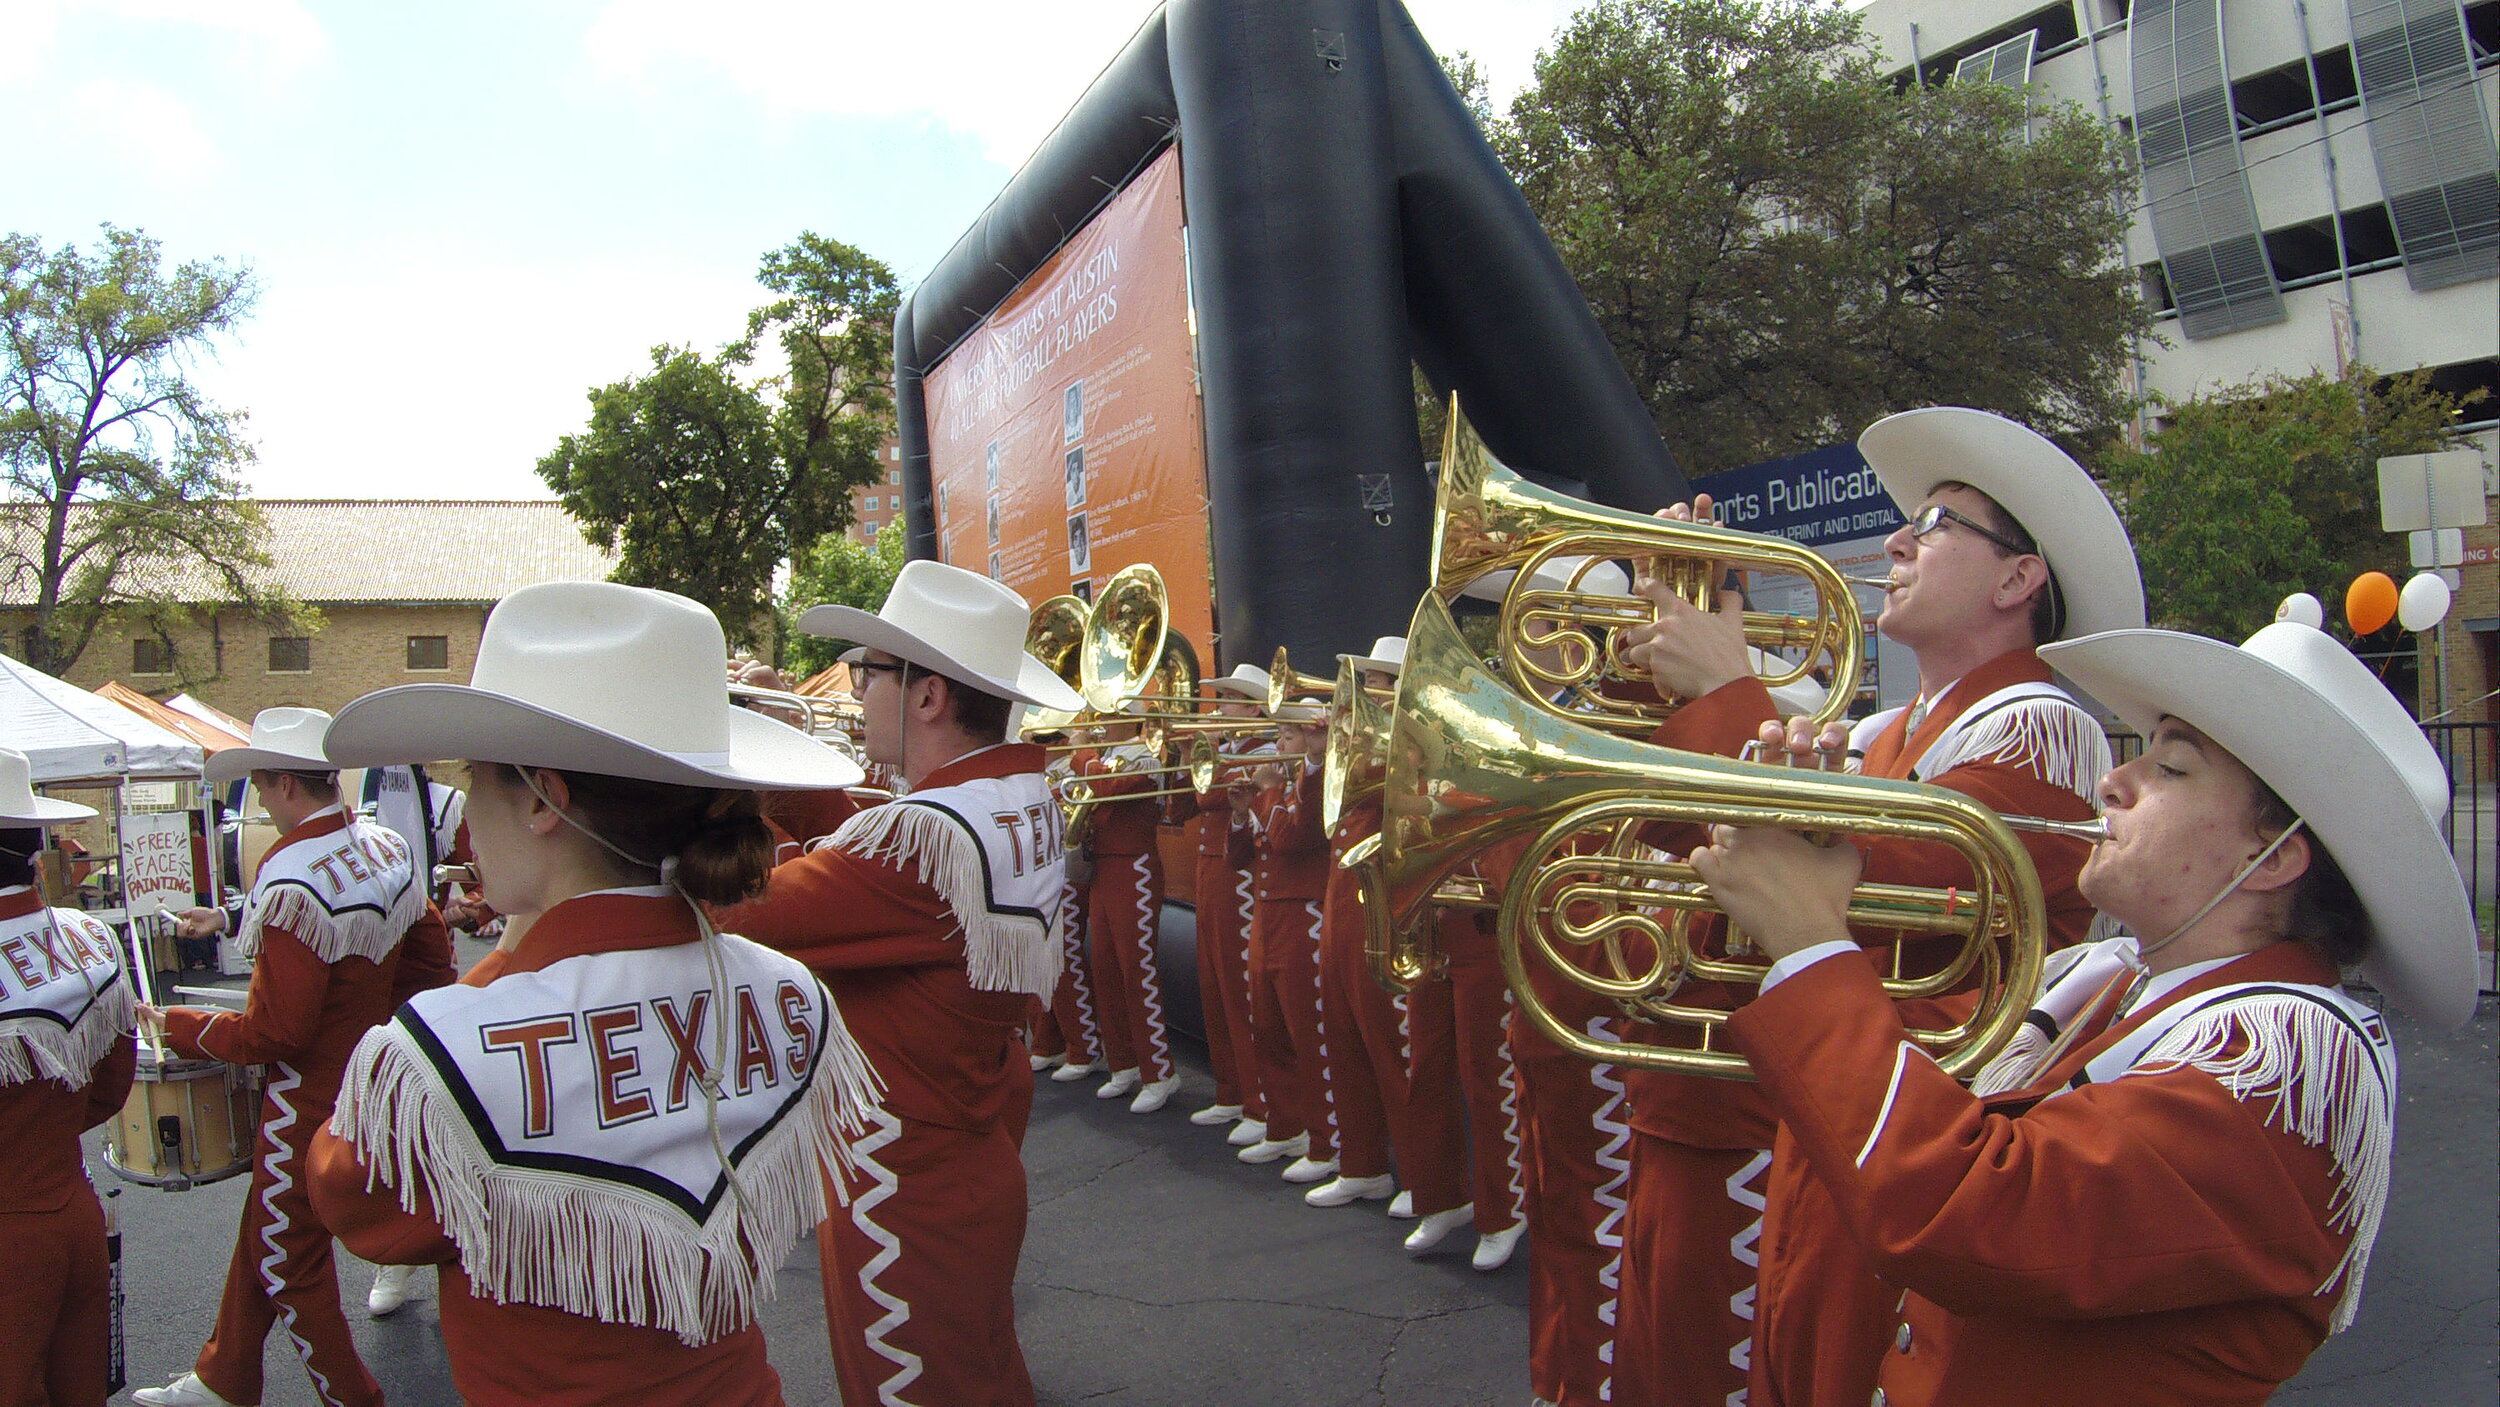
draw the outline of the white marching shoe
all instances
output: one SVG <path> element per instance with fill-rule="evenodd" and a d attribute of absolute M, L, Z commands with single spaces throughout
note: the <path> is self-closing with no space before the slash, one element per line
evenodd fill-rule
<path fill-rule="evenodd" d="M 1480 1239 L 1471 1259 L 1472 1268 L 1482 1272 L 1489 1272 L 1501 1269 L 1511 1257 L 1527 1226 L 1523 1219 L 1502 1230 L 1483 1234 Z"/>
<path fill-rule="evenodd" d="M 1286 1182 L 1298 1184 L 1322 1182 L 1333 1177 L 1339 1164 L 1333 1159 L 1322 1160 L 1303 1155 L 1284 1170 L 1282 1176 Z"/>
<path fill-rule="evenodd" d="M 1452 1231 L 1472 1219 L 1472 1203 L 1422 1216 L 1417 1227 L 1405 1238 L 1404 1247 L 1410 1254 L 1423 1254 L 1437 1247 Z"/>
<path fill-rule="evenodd" d="M 1140 1072 L 1135 1066 L 1115 1072 L 1095 1091 L 1095 1098 L 1110 1099 L 1129 1094 L 1139 1086 Z"/>
<path fill-rule="evenodd" d="M 374 1317 L 385 1317 L 396 1312 L 414 1295 L 416 1278 L 420 1267 L 405 1265 L 379 1265 L 368 1298 L 368 1310 Z"/>
<path fill-rule="evenodd" d="M 1029 1061 L 1031 1070 L 1036 1074 L 1064 1063 L 1067 1057 L 1063 1053 L 1054 1055 L 1030 1054 Z"/>
<path fill-rule="evenodd" d="M 1242 1106 L 1235 1104 L 1230 1105 L 1218 1104 L 1194 1112 L 1189 1119 L 1190 1124 L 1197 1126 L 1212 1126 L 1233 1123 L 1241 1119 L 1243 1112 Z"/>
<path fill-rule="evenodd" d="M 1227 1144 L 1239 1148 L 1245 1148 L 1265 1141 L 1267 1127 L 1264 1121 L 1243 1117 L 1227 1135 Z"/>
<path fill-rule="evenodd" d="M 1074 1082 L 1096 1072 L 1100 1067 L 1092 1061 L 1080 1062 L 1070 1061 L 1062 1057 L 1064 1062 L 1049 1077 L 1055 1082 Z"/>
<path fill-rule="evenodd" d="M 1256 1164 L 1270 1163 L 1290 1154 L 1298 1159 L 1308 1154 L 1309 1140 L 1307 1133 L 1288 1140 L 1275 1140 L 1264 1138 L 1242 1149 L 1237 1156 L 1243 1163 Z"/>
<path fill-rule="evenodd" d="M 163 1388 L 142 1388 L 134 1391 L 131 1398 L 143 1407 L 239 1407 L 206 1387 L 195 1374 L 187 1372 L 174 1378 Z"/>
<path fill-rule="evenodd" d="M 1389 1218 L 1399 1220 L 1414 1220 L 1418 1215 L 1414 1209 L 1412 1191 L 1399 1191 L 1391 1201 L 1386 1213 Z"/>
<path fill-rule="evenodd" d="M 1149 1114 L 1159 1111 L 1179 1087 L 1181 1078 L 1176 1074 L 1161 1080 L 1147 1083 L 1141 1086 L 1129 1106 L 1130 1112 L 1137 1114 Z"/>
<path fill-rule="evenodd" d="M 1387 1174 L 1371 1177 L 1340 1177 L 1306 1192 L 1304 1199 L 1308 1205 L 1321 1208 L 1343 1206 L 1359 1200 L 1380 1200 L 1390 1197 L 1394 1189 L 1394 1176 Z"/>

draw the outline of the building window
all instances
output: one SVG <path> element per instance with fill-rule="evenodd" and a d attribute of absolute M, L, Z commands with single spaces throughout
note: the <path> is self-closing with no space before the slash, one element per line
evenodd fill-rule
<path fill-rule="evenodd" d="M 881 524 L 875 523 L 869 523 L 864 526 L 863 530 L 866 540 L 874 541 L 878 534 Z"/>
<path fill-rule="evenodd" d="M 874 512 L 880 508 L 880 497 L 875 495 L 864 496 L 862 506 L 864 511 Z"/>
<path fill-rule="evenodd" d="M 887 482 L 890 484 L 899 484 L 900 478 L 900 471 L 898 469 L 889 471 Z"/>
<path fill-rule="evenodd" d="M 310 673 L 312 666 L 312 643 L 309 637 L 271 637 L 268 646 L 268 673 Z"/>
<path fill-rule="evenodd" d="M 448 637 L 440 635 L 413 635 L 406 638 L 406 668 L 410 671 L 442 671 L 448 669 Z"/>
<path fill-rule="evenodd" d="M 171 673 L 170 651 L 161 639 L 142 638 L 133 640 L 132 671 L 135 675 L 162 675 Z"/>

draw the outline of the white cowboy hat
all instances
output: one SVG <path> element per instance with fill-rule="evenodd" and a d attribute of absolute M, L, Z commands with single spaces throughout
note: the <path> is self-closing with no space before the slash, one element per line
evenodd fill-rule
<path fill-rule="evenodd" d="M 987 692 L 1052 709 L 1072 712 L 1086 707 L 1083 698 L 1023 648 L 1032 619 L 1029 605 L 1014 591 L 981 575 L 923 558 L 904 564 L 878 614 L 838 605 L 814 606 L 799 619 L 799 628 L 810 634 L 854 642 Z"/>
<path fill-rule="evenodd" d="M 2440 833 L 2449 802 L 2449 776 L 2419 727 L 2368 668 L 2335 640 L 2308 626 L 2280 621 L 2263 628 L 2237 648 L 2204 637 L 2159 630 L 2125 630 L 2042 647 L 2040 654 L 2148 738 L 2162 716 L 2176 716 L 2211 737 L 2277 793 L 2304 821 L 2350 880 L 2370 919 L 2369 949 L 2361 967 L 2374 985 L 2409 1011 L 2451 1028 L 2471 1017 L 2476 1003 L 2475 930 L 2454 857 Z"/>
<path fill-rule="evenodd" d="M 860 766 L 796 728 L 733 704 L 726 690 L 724 633 L 710 609 L 673 593 L 603 582 L 554 582 L 524 587 L 499 601 L 486 622 L 470 684 L 427 683 L 387 688 L 349 703 L 329 728 L 328 755 L 344 766 L 392 765 L 446 757 L 565 770 L 688 786 L 797 790 L 851 787 L 864 780 Z"/>
<path fill-rule="evenodd" d="M 1327 705 L 1312 701 L 1296 700 L 1287 702 L 1269 713 L 1269 717 L 1274 721 L 1288 723 L 1323 723 L 1327 716 Z"/>
<path fill-rule="evenodd" d="M 1555 557 L 1540 563 L 1531 578 L 1535 588 L 1556 591 L 1573 589 L 1570 578 L 1585 566 L 1589 569 L 1581 575 L 1577 591 L 1602 595 L 1630 595 L 1630 576 L 1613 561 L 1596 561 L 1583 557 Z M 1515 570 L 1503 569 L 1485 573 L 1468 582 L 1462 589 L 1462 596 L 1497 603 L 1504 599 L 1516 575 Z"/>
<path fill-rule="evenodd" d="M 1236 666 L 1230 674 L 1206 681 L 1202 687 L 1209 693 L 1222 692 L 1250 701 L 1263 703 L 1268 695 L 1272 681 L 1269 672 L 1255 665 L 1244 664 Z"/>
<path fill-rule="evenodd" d="M 31 782 L 31 764 L 22 752 L 0 747 L 0 826 L 23 828 L 73 823 L 94 818 L 98 813 L 94 808 L 35 795 Z"/>
<path fill-rule="evenodd" d="M 227 749 L 208 755 L 202 773 L 209 784 L 222 786 L 238 780 L 255 770 L 291 772 L 334 772 L 339 767 L 325 752 L 325 735 L 332 722 L 331 715 L 321 710 L 280 706 L 260 711 L 251 724 L 249 746 Z M 408 759 L 411 762 L 437 760 L 432 756 Z"/>
<path fill-rule="evenodd" d="M 1359 671 L 1378 671 L 1394 676 L 1401 673 L 1405 659 L 1407 642 L 1404 636 L 1377 637 L 1367 655 L 1342 655 L 1341 659 L 1351 664 Z"/>
<path fill-rule="evenodd" d="M 2143 628 L 2146 618 L 2140 574 L 2129 536 L 2112 505 L 2084 468 L 2042 435 L 2003 416 L 1968 408 L 1938 406 L 1902 412 L 1879 419 L 1860 435 L 1857 448 L 1906 517 L 1941 483 L 1955 480 L 1988 495 L 2025 529 L 2052 571 L 2064 608 L 2061 641 L 2113 630 Z"/>

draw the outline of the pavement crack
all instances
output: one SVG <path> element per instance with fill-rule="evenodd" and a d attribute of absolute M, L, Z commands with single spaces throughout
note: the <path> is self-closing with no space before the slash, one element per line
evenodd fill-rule
<path fill-rule="evenodd" d="M 1126 1155 L 1104 1166 L 1082 1181 L 1053 1193 L 1032 1203 L 1028 1211 L 1035 1211 L 1089 1188 L 1114 1172 L 1156 1150 L 1148 1147 L 1139 1147 Z"/>
<path fill-rule="evenodd" d="M 1401 1316 L 1299 1300 L 1275 1299 L 1252 1296 L 1211 1296 L 1157 1300 L 1088 1287 L 1043 1280 L 1026 1282 L 1033 1287 L 1139 1307 L 1165 1309 L 1218 1305 L 1260 1306 L 1358 1317 L 1402 1326 L 1441 1315 L 1421 1316 L 1412 1320 Z"/>

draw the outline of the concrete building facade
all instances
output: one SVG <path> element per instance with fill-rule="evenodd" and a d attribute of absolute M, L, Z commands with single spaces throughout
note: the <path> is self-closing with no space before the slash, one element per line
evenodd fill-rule
<path fill-rule="evenodd" d="M 1995 81 L 2027 86 L 2045 102 L 2074 102 L 2132 138 L 2142 185 L 2126 245 L 2161 338 L 2140 348 L 2136 384 L 2175 402 L 2267 377 L 2363 363 L 2386 373 L 2427 369 L 2435 386 L 2455 394 L 2488 393 L 2459 428 L 2482 457 L 2493 526 L 2470 530 L 2447 639 L 2451 701 L 2500 686 L 2500 269 L 2500 0 L 1873 0 L 1861 12 L 1869 37 L 1904 82 Z M 2460 711 L 2462 719 L 2500 716 L 2488 700 Z"/>

